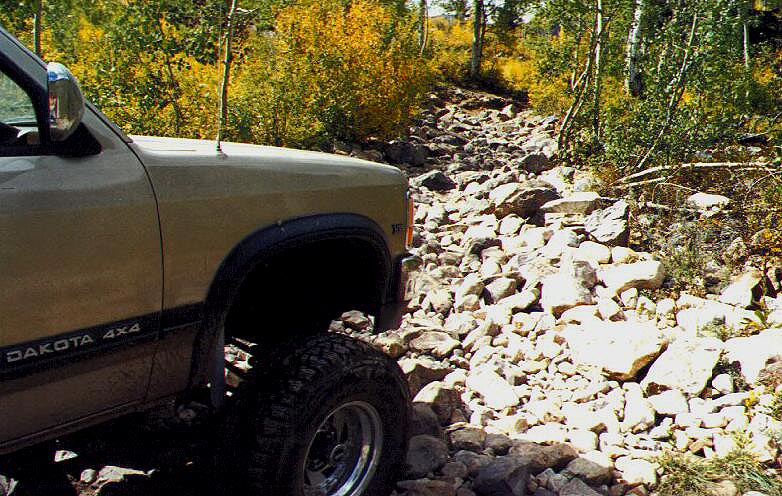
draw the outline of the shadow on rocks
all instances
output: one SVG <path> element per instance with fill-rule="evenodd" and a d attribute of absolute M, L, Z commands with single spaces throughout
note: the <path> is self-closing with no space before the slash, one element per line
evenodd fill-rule
<path fill-rule="evenodd" d="M 190 425 L 174 420 L 153 419 L 148 416 L 134 415 L 71 435 L 54 442 L 32 448 L 0 459 L 0 496 L 200 496 L 214 493 L 213 488 L 209 425 Z"/>

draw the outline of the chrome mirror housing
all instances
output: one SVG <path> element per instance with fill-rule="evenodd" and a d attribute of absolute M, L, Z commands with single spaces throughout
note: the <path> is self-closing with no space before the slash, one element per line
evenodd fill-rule
<path fill-rule="evenodd" d="M 63 142 L 74 133 L 81 122 L 85 109 L 85 104 L 83 95 L 76 79 L 64 65 L 51 61 L 47 66 L 47 76 L 49 111 L 49 122 L 51 139 L 55 142 Z"/>

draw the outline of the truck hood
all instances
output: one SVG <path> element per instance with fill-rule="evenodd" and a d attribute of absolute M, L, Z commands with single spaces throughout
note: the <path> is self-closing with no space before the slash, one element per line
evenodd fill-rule
<path fill-rule="evenodd" d="M 133 146 L 137 152 L 155 162 L 159 159 L 164 159 L 170 165 L 175 163 L 191 165 L 210 165 L 221 164 L 231 166 L 269 166 L 273 167 L 283 165 L 307 170 L 312 166 L 319 167 L 321 173 L 339 168 L 353 175 L 364 176 L 368 174 L 372 176 L 385 175 L 393 176 L 398 181 L 403 180 L 401 172 L 395 167 L 355 158 L 325 153 L 284 148 L 227 142 L 221 144 L 222 152 L 217 152 L 216 141 L 162 137 L 138 136 L 131 136 Z"/>

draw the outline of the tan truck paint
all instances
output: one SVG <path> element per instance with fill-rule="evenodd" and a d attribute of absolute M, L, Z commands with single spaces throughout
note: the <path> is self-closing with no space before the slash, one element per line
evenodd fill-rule
<path fill-rule="evenodd" d="M 404 233 L 391 233 L 391 225 L 406 222 L 405 205 L 398 200 L 405 195 L 406 181 L 397 168 L 334 155 L 268 147 L 223 143 L 224 154 L 216 153 L 215 142 L 164 138 L 134 137 L 133 147 L 147 167 L 158 198 L 163 236 L 166 277 L 164 302 L 166 307 L 174 307 L 202 301 L 220 263 L 233 246 L 253 232 L 281 221 L 322 213 L 356 213 L 375 220 L 387 235 L 392 256 L 404 252 Z"/>
<path fill-rule="evenodd" d="M 86 122 L 104 149 L 98 156 L 66 160 L 56 156 L 24 157 L 0 157 L 0 334 L 0 348 L 160 311 L 162 287 L 160 236 L 155 201 L 147 175 L 138 159 L 117 136 L 105 129 L 90 114 Z M 67 364 L 15 381 L 0 381 L 0 439 L 12 439 L 98 411 L 142 400 L 145 394 L 154 348 L 152 343 L 123 349 L 110 360 L 92 361 L 93 367 Z M 67 346 L 79 346 L 77 340 Z"/>

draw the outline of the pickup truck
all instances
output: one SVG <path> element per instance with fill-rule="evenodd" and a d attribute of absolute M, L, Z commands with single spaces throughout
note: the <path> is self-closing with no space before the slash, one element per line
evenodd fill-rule
<path fill-rule="evenodd" d="M 173 402 L 204 401 L 219 420 L 214 448 L 218 477 L 239 482 L 243 494 L 296 495 L 372 495 L 389 493 L 405 453 L 410 411 L 409 391 L 396 362 L 363 343 L 329 330 L 329 323 L 349 309 L 374 315 L 376 330 L 396 325 L 409 269 L 416 264 L 405 254 L 411 238 L 411 204 L 404 175 L 396 168 L 342 156 L 250 145 L 168 138 L 129 137 L 84 98 L 74 76 L 61 64 L 43 62 L 4 29 L 0 29 L 0 454 L 7 454 L 122 415 Z"/>

